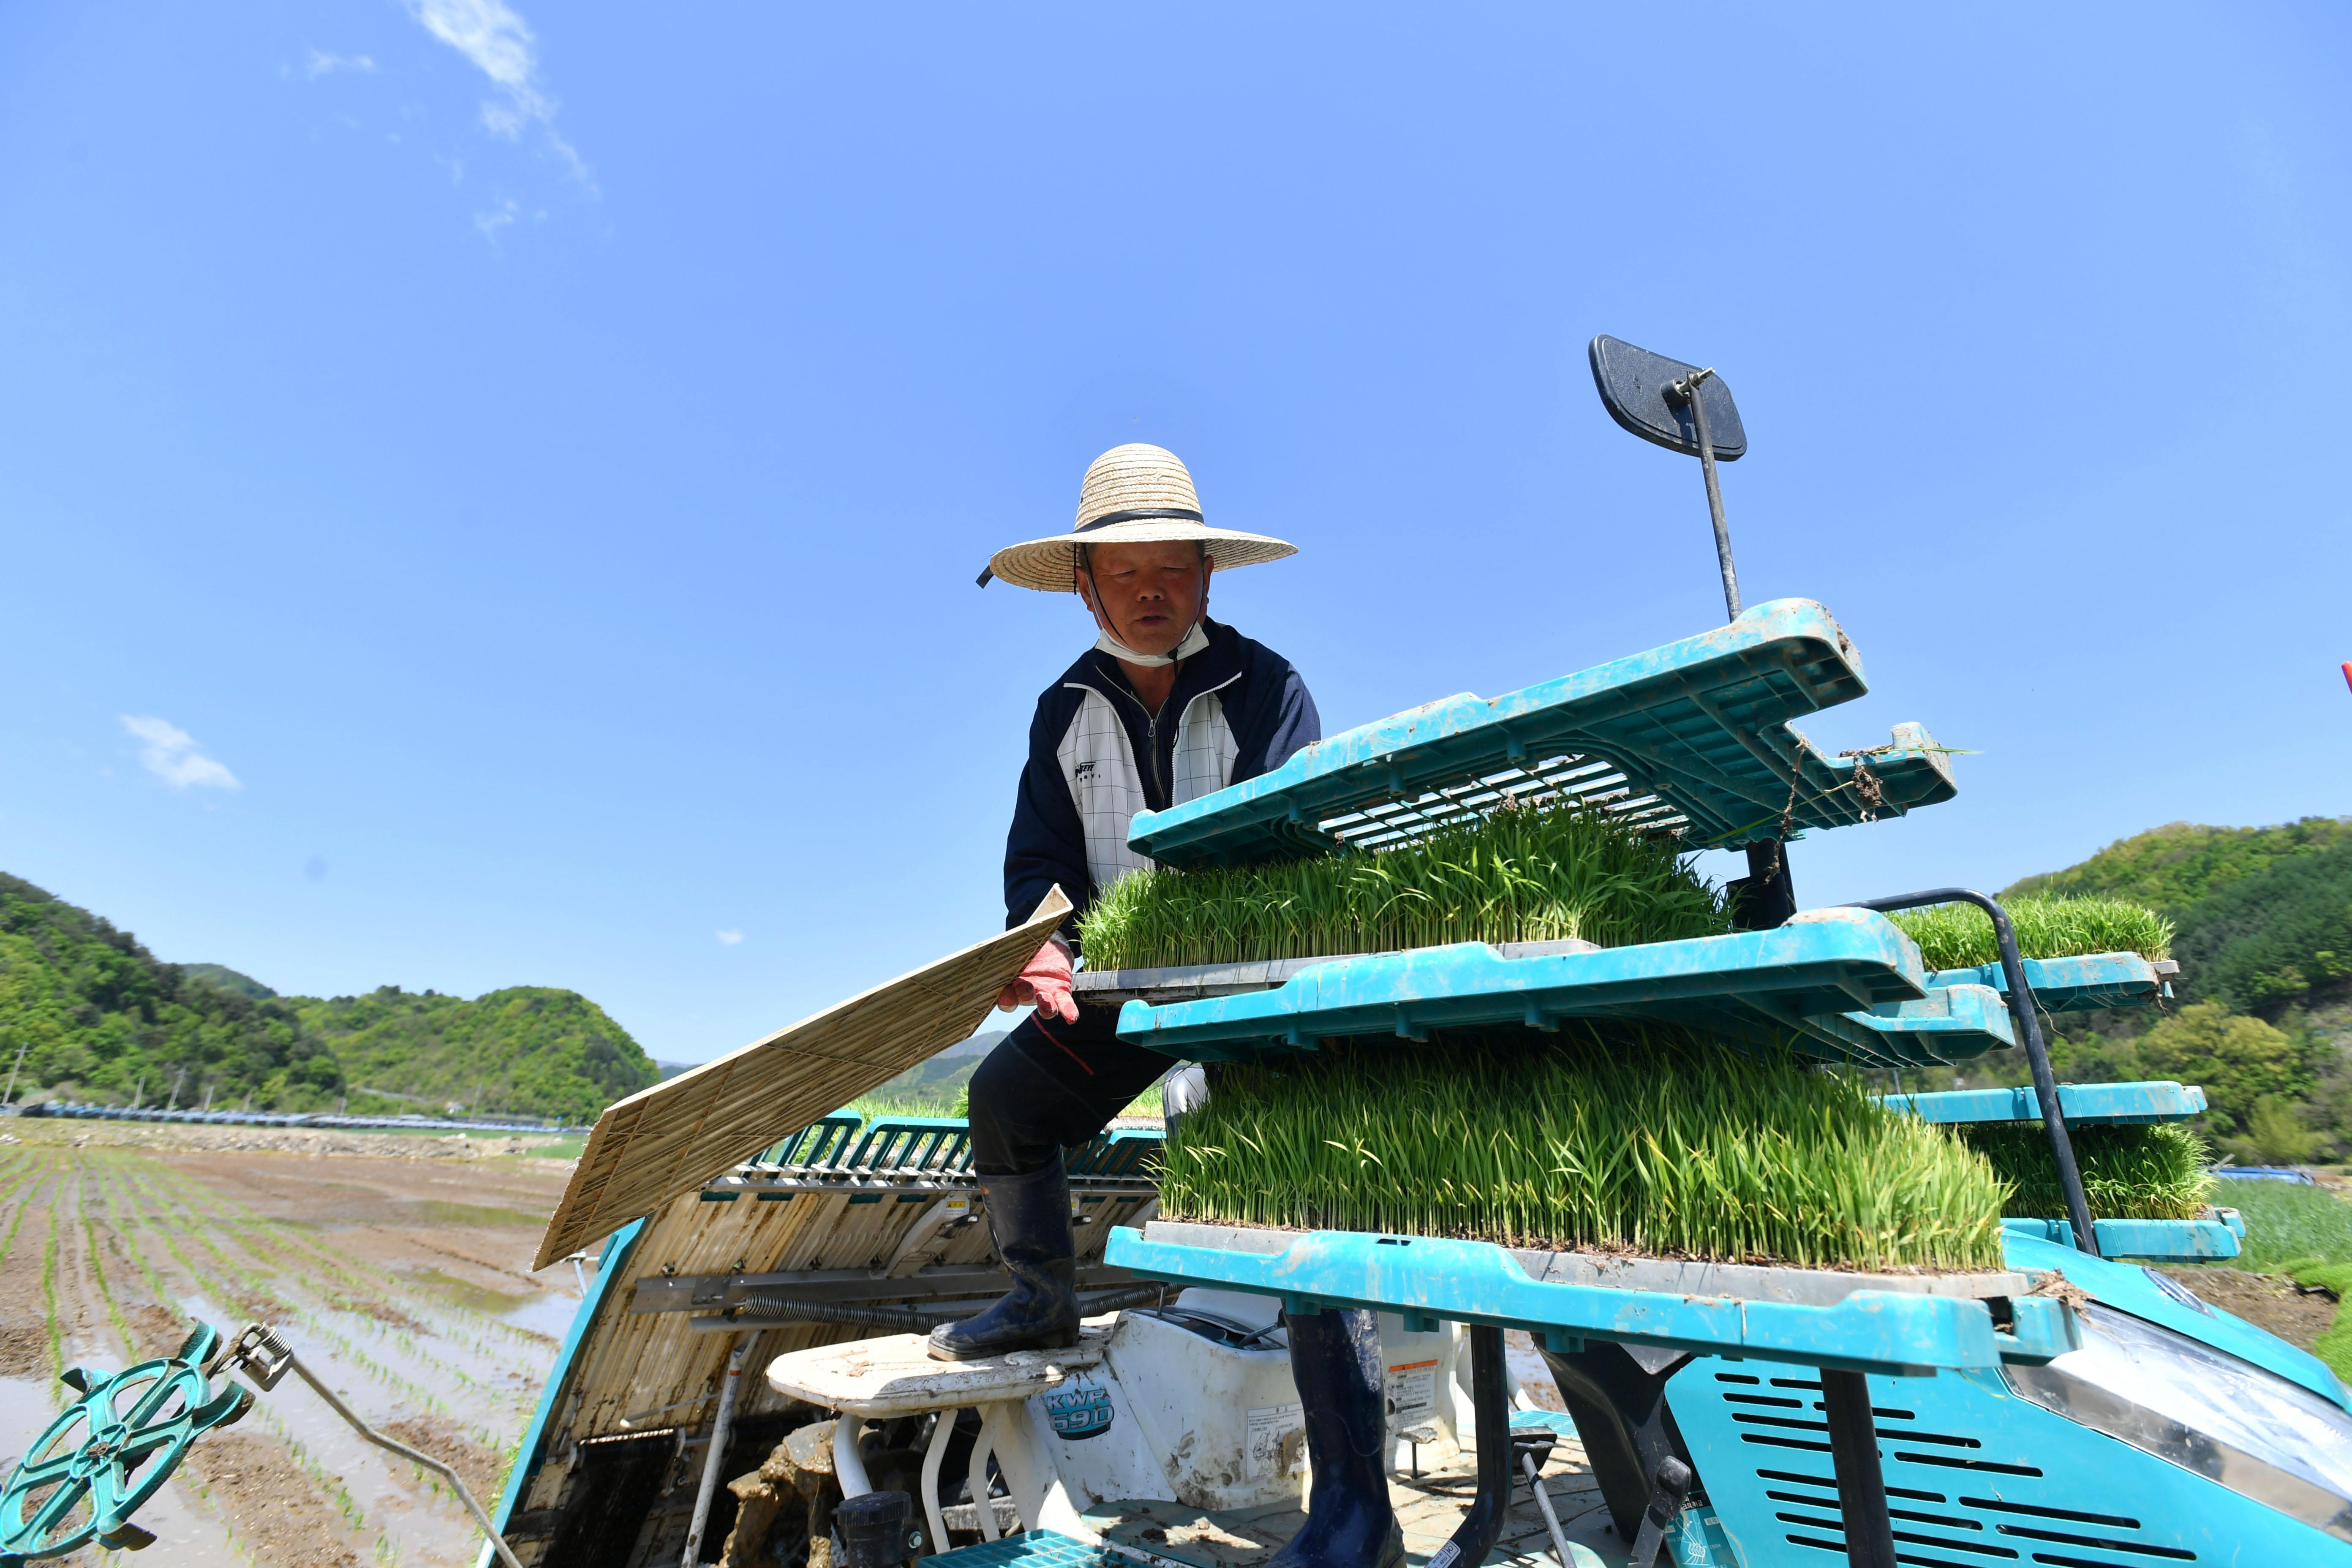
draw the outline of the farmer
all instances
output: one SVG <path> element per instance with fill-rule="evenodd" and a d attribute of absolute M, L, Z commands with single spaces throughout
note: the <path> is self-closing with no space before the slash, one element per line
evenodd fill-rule
<path fill-rule="evenodd" d="M 1290 556 L 1296 547 L 1275 539 L 1206 525 L 1189 470 L 1171 451 L 1136 443 L 1106 451 L 1086 471 L 1073 531 L 999 551 L 981 578 L 1081 597 L 1099 636 L 1039 698 L 1008 838 L 1004 879 L 1008 927 L 1024 921 L 1055 884 L 1073 899 L 1075 912 L 998 1000 L 1005 1011 L 1034 1003 L 1035 1011 L 990 1053 L 970 1084 L 971 1136 L 990 1226 L 1013 1289 L 982 1315 L 933 1331 L 929 1353 L 950 1361 L 1076 1343 L 1079 1320 L 1065 1149 L 1084 1144 L 1171 1065 L 1164 1056 L 1117 1038 L 1117 1007 L 1079 1004 L 1071 992 L 1077 917 L 1118 878 L 1151 863 L 1128 847 L 1129 823 L 1139 809 L 1162 810 L 1270 771 L 1320 737 L 1319 718 L 1303 680 L 1285 658 L 1206 616 L 1212 574 Z M 1314 1476 L 1309 1523 L 1275 1562 L 1284 1568 L 1381 1568 L 1402 1561 L 1402 1544 L 1386 1495 L 1383 1391 L 1377 1323 L 1371 1312 L 1328 1312 L 1288 1319 L 1293 1368 L 1304 1405 Z"/>

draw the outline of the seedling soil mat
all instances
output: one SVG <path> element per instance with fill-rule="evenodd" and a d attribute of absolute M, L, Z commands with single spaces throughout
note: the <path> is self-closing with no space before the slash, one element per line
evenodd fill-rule
<path fill-rule="evenodd" d="M 1547 1031 L 1572 1018 L 1646 1018 L 1685 1024 L 1731 1044 L 1872 1066 L 1967 1060 L 2003 1041 L 1985 997 L 1931 997 L 1913 945 L 1883 918 L 1867 911 L 1838 909 L 1802 911 L 1775 930 L 1539 956 L 1510 956 L 1488 944 L 1472 943 L 1334 960 L 1300 968 L 1274 988 L 1158 1005 L 1134 999 L 1121 1009 L 1120 1037 L 1187 1060 L 1255 1059 L 1319 1047 L 1327 1040 L 1385 1036 L 1426 1041 L 1433 1030 L 1515 1026 Z"/>
<path fill-rule="evenodd" d="M 1291 1310 L 1361 1308 L 1401 1313 L 1412 1328 L 1444 1320 L 1527 1331 L 1549 1348 L 1574 1351 L 1589 1339 L 1895 1375 L 1928 1375 L 1940 1368 L 1990 1369 L 2005 1359 L 2042 1363 L 2074 1346 L 2073 1315 L 2058 1299 L 2031 1295 L 2040 1279 L 2011 1270 L 1961 1274 L 1875 1275 L 1630 1258 L 1606 1255 L 1517 1250 L 1475 1241 L 1323 1231 L 1282 1231 L 1155 1220 L 1113 1232 L 1105 1258 L 1143 1277 L 1280 1297 Z M 1995 1308 L 2015 1332 L 1996 1330 Z"/>
<path fill-rule="evenodd" d="M 1753 606 L 1723 628 L 1491 700 L 1460 694 L 1317 742 L 1269 773 L 1164 812 L 1136 815 L 1129 844 L 1166 866 L 1229 865 L 1412 838 L 1444 822 L 1520 797 L 1591 801 L 1647 827 L 1679 830 L 1696 843 L 1737 844 L 1777 835 L 1785 813 L 1792 828 L 1825 828 L 1903 814 L 1957 793 L 1947 756 L 1918 724 L 1897 725 L 1889 745 L 1858 756 L 1826 757 L 1790 727 L 1786 721 L 1864 694 L 1860 656 L 1822 605 L 1790 598 Z"/>

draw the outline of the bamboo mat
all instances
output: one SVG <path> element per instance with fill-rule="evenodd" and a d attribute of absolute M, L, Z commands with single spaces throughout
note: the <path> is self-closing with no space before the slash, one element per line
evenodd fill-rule
<path fill-rule="evenodd" d="M 562 1200 L 550 1221 L 533 1268 L 541 1268 L 688 1191 L 973 1033 L 1003 989 L 1022 971 L 1073 906 L 1056 887 L 1024 923 L 828 1008 L 755 1043 L 614 1103 L 600 1116 Z"/>

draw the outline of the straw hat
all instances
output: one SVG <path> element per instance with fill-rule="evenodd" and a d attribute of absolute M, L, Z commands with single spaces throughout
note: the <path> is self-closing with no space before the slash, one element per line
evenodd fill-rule
<path fill-rule="evenodd" d="M 1075 526 L 1069 534 L 1026 542 L 997 552 L 978 581 L 983 588 L 992 576 L 1023 587 L 1049 592 L 1074 592 L 1078 544 L 1200 541 L 1205 545 L 1214 569 L 1223 571 L 1296 554 L 1296 546 L 1271 537 L 1206 526 L 1189 470 L 1171 452 L 1156 446 L 1135 442 L 1112 448 L 1093 461 L 1084 478 Z"/>

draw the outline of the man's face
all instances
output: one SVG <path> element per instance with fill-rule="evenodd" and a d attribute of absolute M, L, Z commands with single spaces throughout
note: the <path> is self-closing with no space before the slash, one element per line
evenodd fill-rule
<path fill-rule="evenodd" d="M 1119 642 L 1140 653 L 1161 656 L 1171 653 L 1201 618 L 1206 607 L 1209 568 L 1198 543 L 1177 541 L 1149 543 L 1109 543 L 1095 545 L 1089 551 L 1090 570 L 1080 569 L 1076 583 L 1087 604 Z"/>

